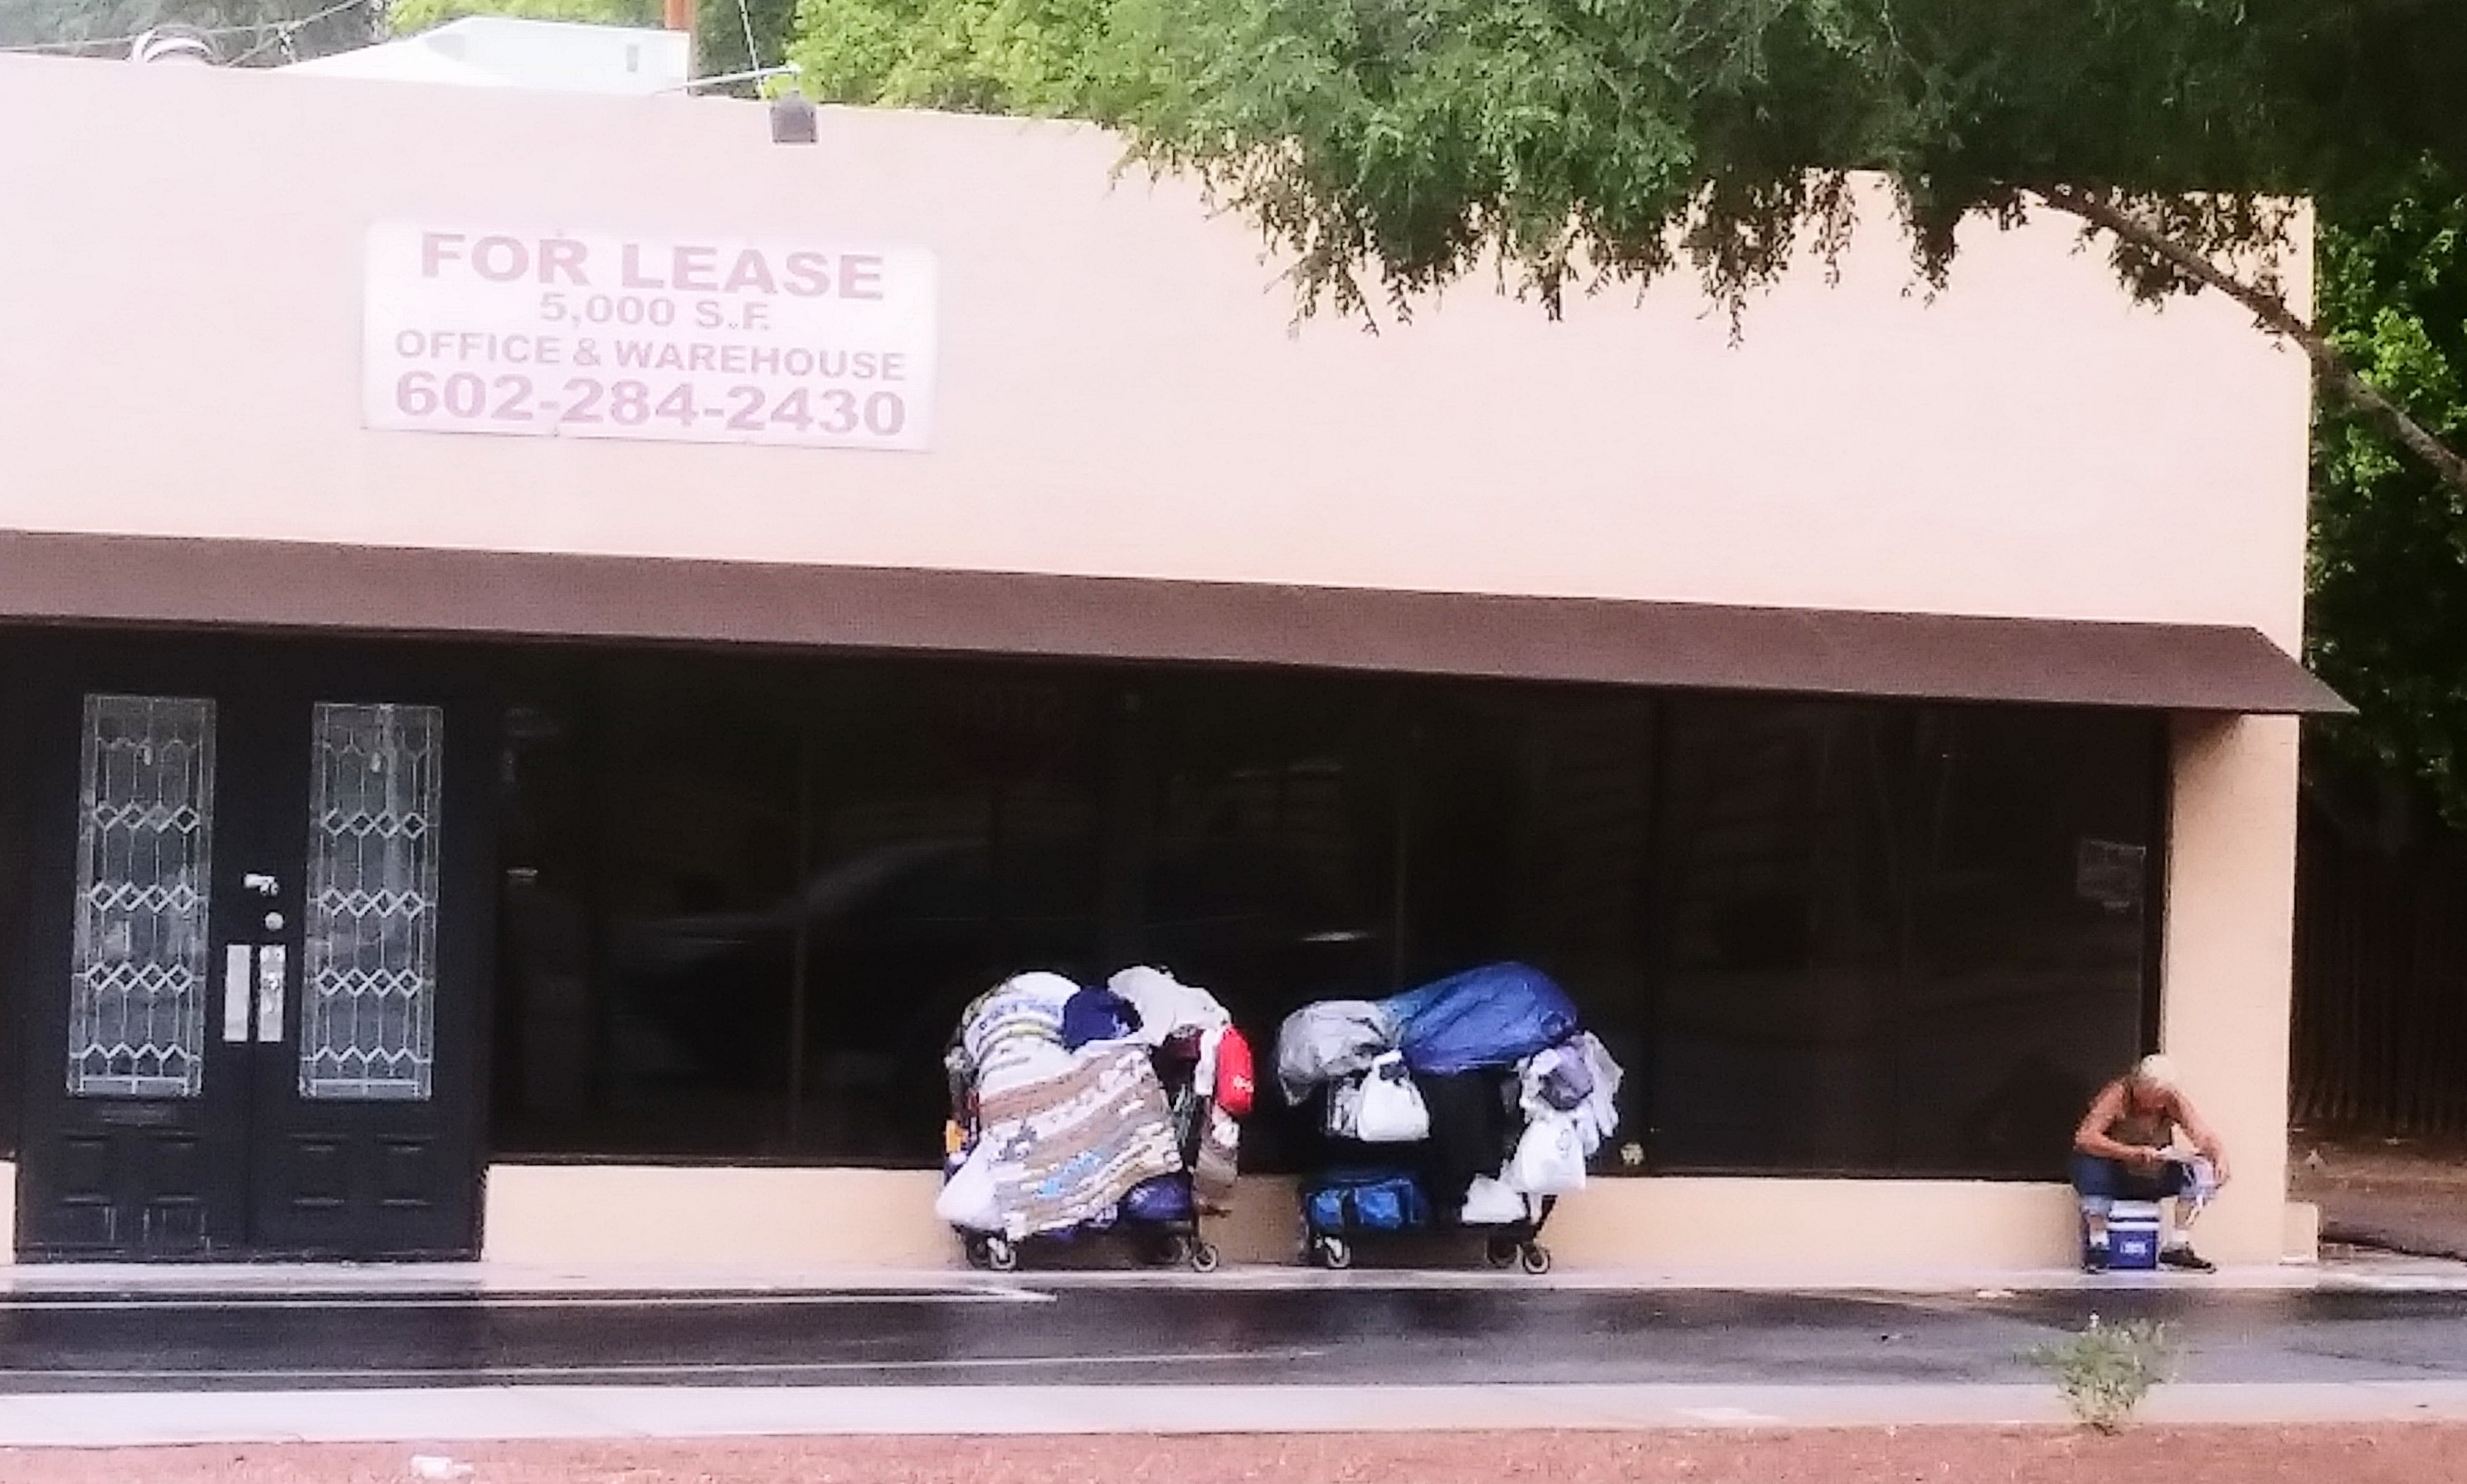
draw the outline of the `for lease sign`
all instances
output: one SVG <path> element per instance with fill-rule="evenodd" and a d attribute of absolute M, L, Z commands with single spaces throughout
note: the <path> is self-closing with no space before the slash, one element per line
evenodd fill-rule
<path fill-rule="evenodd" d="M 366 425 L 378 429 L 914 450 L 927 447 L 931 424 L 935 338 L 934 260 L 923 252 L 790 241 L 536 232 L 381 223 L 367 236 L 363 399 Z"/>

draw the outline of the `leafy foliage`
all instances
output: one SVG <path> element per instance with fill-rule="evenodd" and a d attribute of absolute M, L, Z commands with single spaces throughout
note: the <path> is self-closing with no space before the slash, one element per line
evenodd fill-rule
<path fill-rule="evenodd" d="M 2199 251 L 2241 255 L 2265 279 L 2289 223 L 2273 197 L 2388 198 L 2395 167 L 2427 151 L 2467 153 L 2467 122 L 2443 102 L 2445 68 L 2467 59 L 2467 13 L 2428 0 L 803 0 L 798 52 L 810 80 L 831 99 L 1092 117 L 1126 127 L 1154 160 L 1197 171 L 1298 258 L 1301 287 L 1351 305 L 1373 281 L 1395 302 L 1500 258 L 1550 303 L 1574 279 L 1654 276 L 1686 263 L 1733 306 L 1811 246 L 1835 253 L 1856 224 L 1841 171 L 1876 169 L 1894 179 L 1907 240 L 1928 281 L 1941 282 L 1965 216 L 2015 220 L 2049 183 L 2094 189 Z M 2145 252 L 2120 247 L 2115 264 L 2135 292 L 2155 296 L 2188 287 L 2179 271 Z"/>
<path fill-rule="evenodd" d="M 809 86 L 833 100 L 1097 118 L 1124 127 L 1152 161 L 1194 170 L 1294 256 L 1306 304 L 1385 299 L 1402 314 L 1414 294 L 1498 259 L 1550 304 L 1573 283 L 1688 269 L 1736 316 L 1750 297 L 1808 250 L 1836 256 L 1858 226 L 1846 170 L 1880 169 L 1893 181 L 1903 236 L 1925 281 L 1944 282 L 1963 220 L 2014 221 L 2052 201 L 2088 209 L 2124 287 L 2148 301 L 2191 289 L 2202 264 L 2230 271 L 2256 313 L 2300 331 L 2307 306 L 2283 304 L 2278 269 L 2294 224 L 2282 202 L 2309 196 L 2324 216 L 2318 305 L 2328 346 L 2309 346 L 2331 401 L 2384 397 L 2391 416 L 2326 410 L 2316 431 L 2315 660 L 2364 714 L 2330 735 L 2342 747 L 2430 779 L 2453 821 L 2467 825 L 2467 480 L 2438 461 L 2467 438 L 2467 279 L 2457 182 L 2467 182 L 2467 109 L 2455 105 L 2455 79 L 2467 75 L 2467 6 L 2448 0 L 803 0 L 796 52 Z"/>
<path fill-rule="evenodd" d="M 696 11 L 696 74 L 711 77 L 778 66 L 786 59 L 797 11 L 797 0 L 700 0 Z M 758 90 L 750 83 L 734 88 L 737 93 L 750 95 Z"/>
<path fill-rule="evenodd" d="M 1136 101 L 1125 75 L 1121 0 L 801 0 L 792 56 L 802 68 L 801 88 L 826 101 L 1040 116 L 1113 117 Z"/>
<path fill-rule="evenodd" d="M 2179 1347 L 2173 1326 L 2142 1319 L 2108 1326 L 2094 1314 L 2082 1332 L 2026 1352 L 2025 1359 L 2053 1372 L 2069 1410 L 2083 1424 L 2103 1434 L 2119 1431 L 2154 1386 L 2172 1378 Z"/>
<path fill-rule="evenodd" d="M 2311 556 L 2313 662 L 2360 708 L 2358 718 L 2324 730 L 2323 738 L 2346 753 L 2422 778 L 2453 825 L 2467 826 L 2467 499 L 2337 409 L 2324 408 L 2317 420 Z M 2325 221 L 2320 236 L 2317 296 L 2321 325 L 2364 373 L 2453 446 L 2467 436 L 2467 201 L 2455 180 L 2428 167 L 2412 191 L 2384 211 L 2355 221 Z"/>

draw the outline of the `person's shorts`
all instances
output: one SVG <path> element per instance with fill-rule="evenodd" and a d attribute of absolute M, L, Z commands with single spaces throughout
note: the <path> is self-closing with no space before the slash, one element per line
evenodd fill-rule
<path fill-rule="evenodd" d="M 2116 1200 L 2152 1202 L 2177 1197 L 2206 1198 L 2211 1186 L 2205 1170 L 2197 1167 L 2206 1161 L 2169 1158 L 2152 1173 L 2136 1170 L 2124 1162 L 2075 1152 L 2071 1160 L 2071 1182 L 2084 1211 L 2103 1216 Z"/>

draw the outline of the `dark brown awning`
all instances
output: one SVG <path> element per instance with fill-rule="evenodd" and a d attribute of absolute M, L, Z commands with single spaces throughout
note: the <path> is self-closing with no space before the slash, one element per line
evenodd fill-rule
<path fill-rule="evenodd" d="M 374 633 L 617 639 L 1257 664 L 1808 694 L 2020 702 L 2246 713 L 2337 713 L 2346 705 L 2258 631 L 2244 627 L 2071 621 L 1212 582 L 70 534 L 0 533 L 0 616 L 23 619 L 347 630 Z"/>

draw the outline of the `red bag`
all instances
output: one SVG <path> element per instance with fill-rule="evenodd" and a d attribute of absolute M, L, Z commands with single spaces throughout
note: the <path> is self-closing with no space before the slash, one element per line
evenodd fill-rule
<path fill-rule="evenodd" d="M 1217 1053 L 1214 1100 L 1231 1117 L 1246 1118 L 1252 1111 L 1256 1094 L 1256 1069 L 1252 1049 L 1239 1030 L 1229 1026 L 1222 1035 Z"/>

